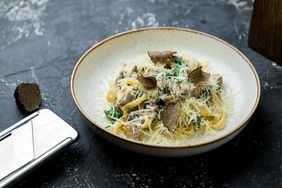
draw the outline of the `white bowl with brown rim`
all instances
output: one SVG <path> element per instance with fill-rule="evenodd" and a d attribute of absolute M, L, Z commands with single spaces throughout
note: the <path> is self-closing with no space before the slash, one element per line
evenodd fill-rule
<path fill-rule="evenodd" d="M 107 140 L 118 146 L 140 153 L 158 156 L 185 156 L 199 154 L 216 148 L 227 142 L 236 136 L 247 124 L 254 112 L 258 104 L 260 96 L 260 84 L 258 76 L 255 69 L 249 60 L 237 49 L 223 40 L 202 32 L 188 29 L 168 27 L 163 27 L 159 28 L 146 28 L 129 31 L 114 35 L 100 42 L 88 50 L 78 61 L 73 71 L 71 81 L 71 90 L 72 96 L 79 110 L 89 123 L 95 132 Z M 212 69 L 216 69 L 224 78 L 224 87 L 231 89 L 234 93 L 234 109 L 226 124 L 225 128 L 214 135 L 208 136 L 204 139 L 196 140 L 193 144 L 177 146 L 159 145 L 145 144 L 141 142 L 123 138 L 111 132 L 105 128 L 109 123 L 104 114 L 104 110 L 108 105 L 106 101 L 106 94 L 109 87 L 109 80 L 113 80 L 117 75 L 122 63 L 135 64 L 149 60 L 147 54 L 149 50 L 159 51 L 170 50 L 174 50 L 181 53 L 188 53 L 193 57 L 207 62 Z"/>

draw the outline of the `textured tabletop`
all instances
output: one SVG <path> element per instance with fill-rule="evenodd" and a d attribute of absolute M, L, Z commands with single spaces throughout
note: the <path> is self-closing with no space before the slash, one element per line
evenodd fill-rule
<path fill-rule="evenodd" d="M 249 48 L 247 44 L 248 34 L 253 2 L 252 0 L 147 0 L 86 0 L 80 1 L 70 0 L 62 1 L 40 0 L 0 0 L 0 132 L 24 117 L 14 103 L 13 93 L 17 84 L 23 82 L 37 82 L 40 86 L 43 97 L 42 107 L 50 108 L 78 131 L 80 137 L 72 146 L 18 182 L 15 187 L 165 187 L 282 187 L 282 115 L 281 111 L 282 101 L 282 67 L 265 58 Z M 144 27 L 156 27 L 159 26 L 172 26 L 196 29 L 216 36 L 230 43 L 242 51 L 251 61 L 259 74 L 262 90 L 260 103 L 252 119 L 245 129 L 233 140 L 221 147 L 210 152 L 192 157 L 176 158 L 159 158 L 140 155 L 119 148 L 103 140 L 86 125 L 72 99 L 70 92 L 70 79 L 72 70 L 80 56 L 90 47 L 99 41 L 109 36 L 124 31 Z"/>

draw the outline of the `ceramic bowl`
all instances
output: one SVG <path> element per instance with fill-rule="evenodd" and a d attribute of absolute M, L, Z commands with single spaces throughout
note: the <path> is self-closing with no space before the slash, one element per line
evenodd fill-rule
<path fill-rule="evenodd" d="M 254 112 L 258 104 L 260 96 L 260 84 L 258 76 L 251 62 L 237 49 L 223 40 L 202 32 L 188 29 L 178 28 L 165 27 L 161 28 L 145 28 L 121 33 L 110 37 L 100 42 L 88 50 L 79 60 L 74 68 L 71 80 L 71 88 L 72 96 L 79 110 L 89 123 L 95 132 L 107 140 L 121 147 L 140 153 L 158 156 L 185 156 L 197 154 L 214 149 L 234 138 L 247 124 Z M 186 53 L 195 58 L 206 61 L 213 70 L 223 75 L 225 87 L 232 90 L 234 94 L 234 112 L 228 120 L 225 128 L 214 135 L 199 139 L 188 145 L 175 146 L 155 145 L 146 144 L 136 141 L 120 137 L 112 133 L 105 128 L 109 123 L 104 115 L 104 111 L 108 106 L 106 99 L 106 94 L 109 87 L 109 80 L 114 80 L 117 75 L 120 68 L 123 63 L 134 64 L 150 60 L 146 52 L 150 50 L 162 51 L 165 50 L 174 50 L 180 53 Z"/>

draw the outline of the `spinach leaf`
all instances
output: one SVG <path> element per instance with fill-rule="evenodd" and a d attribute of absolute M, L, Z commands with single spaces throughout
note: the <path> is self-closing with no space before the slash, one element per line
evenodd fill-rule
<path fill-rule="evenodd" d="M 110 119 L 112 119 L 112 117 L 119 118 L 123 115 L 118 111 L 117 110 L 115 107 L 112 107 L 108 110 L 104 110 L 105 115 Z"/>

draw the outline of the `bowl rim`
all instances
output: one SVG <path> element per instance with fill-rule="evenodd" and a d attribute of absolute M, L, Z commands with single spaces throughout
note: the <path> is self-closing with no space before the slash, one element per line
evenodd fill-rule
<path fill-rule="evenodd" d="M 102 40 L 87 50 L 80 58 L 77 62 L 73 70 L 70 83 L 71 87 L 71 94 L 74 101 L 79 110 L 84 117 L 90 122 L 91 122 L 91 126 L 94 126 L 99 129 L 103 132 L 117 138 L 130 143 L 153 148 L 166 149 L 181 149 L 194 148 L 202 146 L 206 146 L 217 142 L 223 140 L 229 136 L 236 132 L 246 125 L 254 113 L 258 105 L 261 93 L 260 85 L 260 81 L 257 73 L 254 67 L 248 58 L 240 51 L 235 47 L 225 41 L 214 36 L 203 32 L 192 29 L 176 27 L 151 27 L 149 28 L 142 28 L 121 32 L 108 37 Z M 181 145 L 178 146 L 170 145 L 165 146 L 165 145 L 152 144 L 144 143 L 126 138 L 117 135 L 109 131 L 98 125 L 95 121 L 90 118 L 80 105 L 76 97 L 74 89 L 74 82 L 77 71 L 80 65 L 87 56 L 94 50 L 105 43 L 109 41 L 123 36 L 141 32 L 146 31 L 150 31 L 152 30 L 160 30 L 158 31 L 167 30 L 172 30 L 192 33 L 207 37 L 221 43 L 226 46 L 230 48 L 236 52 L 241 56 L 245 63 L 249 66 L 252 71 L 254 76 L 255 76 L 257 88 L 256 94 L 256 100 L 251 110 L 245 119 L 234 128 L 219 137 L 215 137 L 214 139 L 197 144 Z"/>

